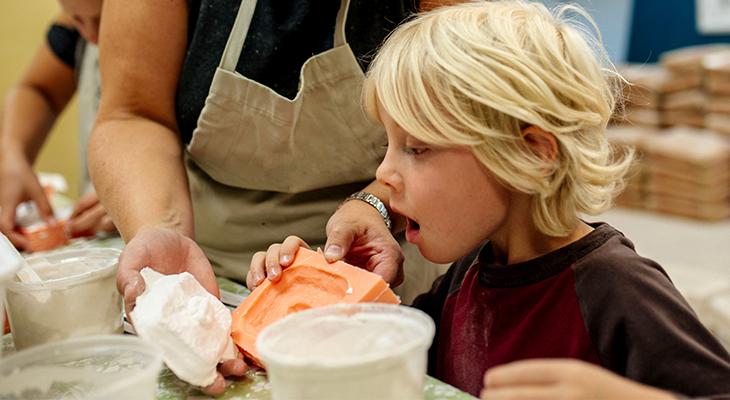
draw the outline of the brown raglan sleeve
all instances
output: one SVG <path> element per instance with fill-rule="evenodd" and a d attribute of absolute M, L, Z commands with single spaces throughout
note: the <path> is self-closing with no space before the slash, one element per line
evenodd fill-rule
<path fill-rule="evenodd" d="M 574 265 L 576 292 L 586 326 L 603 366 L 627 378 L 652 386 L 671 391 L 680 396 L 707 398 L 730 398 L 730 355 L 708 329 L 704 327 L 686 301 L 677 290 L 661 267 L 654 262 L 636 254 L 630 241 L 621 236 L 616 236 Z"/>

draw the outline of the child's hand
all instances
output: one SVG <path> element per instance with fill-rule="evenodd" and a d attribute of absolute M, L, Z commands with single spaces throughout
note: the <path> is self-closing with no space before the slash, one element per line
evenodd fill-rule
<path fill-rule="evenodd" d="M 246 279 L 246 283 L 249 289 L 253 290 L 267 278 L 274 283 L 280 279 L 282 269 L 290 266 L 299 247 L 303 247 L 310 248 L 306 242 L 297 236 L 289 236 L 280 244 L 272 244 L 266 252 L 261 251 L 254 254 L 252 258 L 249 271 Z"/>
<path fill-rule="evenodd" d="M 630 399 L 663 400 L 676 399 L 671 393 L 640 384 L 617 375 L 605 369 L 582 361 L 565 359 L 535 359 L 515 362 L 490 369 L 484 376 L 485 387 L 480 394 L 482 400 L 552 399 Z"/>

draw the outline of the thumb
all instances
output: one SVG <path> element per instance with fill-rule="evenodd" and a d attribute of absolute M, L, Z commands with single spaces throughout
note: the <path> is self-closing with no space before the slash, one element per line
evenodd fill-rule
<path fill-rule="evenodd" d="M 143 279 L 141 275 L 138 273 L 130 277 L 123 283 L 119 285 L 119 290 L 122 294 L 124 299 L 125 308 L 128 316 L 136 305 L 136 301 L 137 297 L 143 293 L 145 289 L 145 284 Z"/>
<path fill-rule="evenodd" d="M 354 240 L 354 232 L 350 229 L 344 229 L 337 227 L 335 227 L 327 230 L 327 240 L 324 253 L 325 257 L 328 262 L 333 262 L 342 259 L 348 252 Z"/>
<path fill-rule="evenodd" d="M 31 198 L 35 203 L 38 209 L 39 215 L 44 221 L 49 222 L 54 219 L 54 214 L 50 203 L 43 190 L 39 185 L 31 190 Z"/>

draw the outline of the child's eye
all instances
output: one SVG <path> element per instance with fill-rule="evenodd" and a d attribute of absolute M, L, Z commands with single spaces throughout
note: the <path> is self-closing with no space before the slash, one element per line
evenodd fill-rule
<path fill-rule="evenodd" d="M 406 146 L 403 148 L 403 152 L 409 155 L 419 155 L 427 151 L 428 149 L 429 148 L 421 147 L 410 147 Z"/>

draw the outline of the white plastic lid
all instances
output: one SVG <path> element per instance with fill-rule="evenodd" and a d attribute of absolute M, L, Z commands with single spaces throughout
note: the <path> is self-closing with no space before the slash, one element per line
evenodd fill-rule
<path fill-rule="evenodd" d="M 9 282 L 8 289 L 15 291 L 23 291 L 44 290 L 67 287 L 91 280 L 100 278 L 115 273 L 118 259 L 121 251 L 113 248 L 90 248 L 54 252 L 27 257 L 25 261 L 39 276 L 43 280 L 39 282 L 21 282 L 16 279 Z"/>
<path fill-rule="evenodd" d="M 87 399 L 117 399 L 140 398 L 129 393 L 137 391 L 155 393 L 157 376 L 162 366 L 162 358 L 158 347 L 137 337 L 122 335 L 101 335 L 68 339 L 63 341 L 45 344 L 21 351 L 6 358 L 0 364 L 0 398 Z M 145 389 L 143 385 L 152 385 Z"/>

